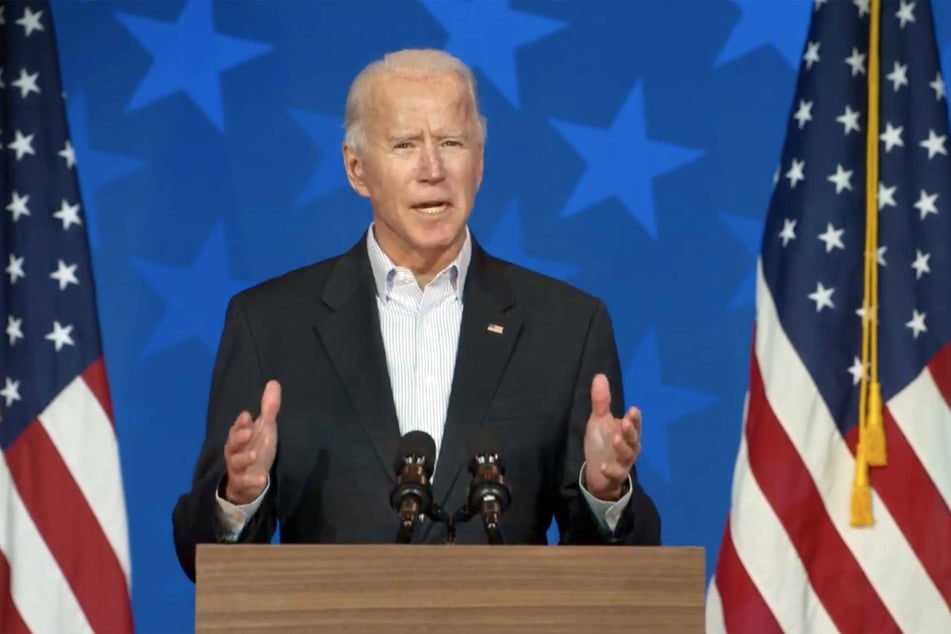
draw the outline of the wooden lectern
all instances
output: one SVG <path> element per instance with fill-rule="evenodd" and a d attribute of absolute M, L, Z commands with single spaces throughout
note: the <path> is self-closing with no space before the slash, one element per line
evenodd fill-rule
<path fill-rule="evenodd" d="M 368 545 L 199 545 L 197 551 L 196 632 L 332 632 L 493 633 L 564 633 L 581 634 L 702 632 L 704 628 L 704 550 L 688 547 L 567 546 Z"/>

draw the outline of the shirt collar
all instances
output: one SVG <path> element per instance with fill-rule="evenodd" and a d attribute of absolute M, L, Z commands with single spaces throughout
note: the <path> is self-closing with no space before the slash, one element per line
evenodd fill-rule
<path fill-rule="evenodd" d="M 367 248 L 378 297 L 388 299 L 394 276 L 398 268 L 384 252 L 375 238 L 372 222 L 367 232 Z M 450 279 L 458 299 L 462 301 L 465 282 L 471 258 L 472 244 L 469 230 L 466 226 L 466 237 L 461 249 L 454 260 L 434 277 L 434 280 L 449 270 Z"/>

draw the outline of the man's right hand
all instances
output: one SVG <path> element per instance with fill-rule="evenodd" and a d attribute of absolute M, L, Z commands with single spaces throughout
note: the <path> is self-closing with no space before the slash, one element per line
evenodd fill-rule
<path fill-rule="evenodd" d="M 240 414 L 230 430 L 224 449 L 224 453 L 227 469 L 227 478 L 224 491 L 224 498 L 231 503 L 240 505 L 252 502 L 262 493 L 268 481 L 268 475 L 275 459 L 277 443 L 277 417 L 281 403 L 281 386 L 277 381 L 271 380 L 266 384 L 261 401 L 260 415 L 256 420 L 252 420 L 250 412 L 245 411 Z"/>

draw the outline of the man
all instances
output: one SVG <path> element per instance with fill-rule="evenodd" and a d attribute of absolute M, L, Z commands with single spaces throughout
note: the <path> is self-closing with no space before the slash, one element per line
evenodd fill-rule
<path fill-rule="evenodd" d="M 568 286 L 488 256 L 470 235 L 467 224 L 483 174 L 484 120 L 479 113 L 472 73 L 458 60 L 442 52 L 413 50 L 391 54 L 367 67 L 354 81 L 347 99 L 343 162 L 352 188 L 371 202 L 374 223 L 349 253 L 287 274 L 237 295 L 230 302 L 212 381 L 206 436 L 190 492 L 181 497 L 173 513 L 175 545 L 182 567 L 192 579 L 197 542 L 268 542 L 279 522 L 282 542 L 393 542 L 399 521 L 388 500 L 400 435 L 417 429 L 434 437 L 438 451 L 433 487 L 435 502 L 450 512 L 464 505 L 467 483 L 467 442 L 482 425 L 497 431 L 514 499 L 502 519 L 507 540 L 513 543 L 544 543 L 552 516 L 558 521 L 563 543 L 659 544 L 661 523 L 654 505 L 637 482 L 634 463 L 640 451 L 641 413 L 634 407 L 624 413 L 619 364 L 610 320 L 601 302 Z M 447 528 L 426 520 L 416 529 L 415 542 L 442 543 Z M 478 522 L 459 527 L 457 543 L 486 543 Z"/>

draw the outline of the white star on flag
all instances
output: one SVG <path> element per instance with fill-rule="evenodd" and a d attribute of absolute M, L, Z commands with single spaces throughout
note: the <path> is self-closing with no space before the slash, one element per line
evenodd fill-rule
<path fill-rule="evenodd" d="M 852 186 L 850 180 L 854 170 L 845 170 L 841 164 L 837 164 L 836 173 L 828 177 L 829 181 L 835 184 L 836 188 L 836 194 L 840 194 L 844 190 L 852 190 Z"/>
<path fill-rule="evenodd" d="M 903 131 L 903 126 L 894 127 L 890 122 L 886 122 L 886 130 L 880 136 L 880 140 L 885 143 L 885 153 L 890 152 L 895 146 L 904 147 L 904 144 L 901 136 Z"/>
<path fill-rule="evenodd" d="M 922 189 L 918 200 L 913 206 L 920 211 L 920 219 L 923 221 L 928 214 L 933 214 L 937 215 L 938 211 L 936 205 L 937 193 L 928 195 L 926 191 Z"/>
<path fill-rule="evenodd" d="M 851 374 L 853 379 L 853 385 L 858 385 L 861 380 L 863 372 L 863 367 L 860 359 L 856 356 L 852 365 L 848 370 L 849 374 Z"/>
<path fill-rule="evenodd" d="M 6 377 L 4 388 L 0 392 L 0 396 L 4 397 L 6 407 L 10 407 L 13 402 L 22 400 L 19 392 L 20 380 L 13 380 L 9 377 Z"/>
<path fill-rule="evenodd" d="M 835 229 L 831 223 L 828 223 L 826 231 L 818 236 L 820 240 L 824 242 L 826 253 L 831 252 L 834 248 L 845 249 L 844 245 L 842 241 L 842 236 L 844 232 L 844 229 Z"/>
<path fill-rule="evenodd" d="M 789 179 L 791 188 L 794 189 L 799 181 L 805 180 L 804 171 L 805 165 L 805 161 L 800 161 L 793 158 L 791 166 L 785 175 L 785 177 Z"/>
<path fill-rule="evenodd" d="M 786 247 L 789 241 L 796 239 L 795 228 L 798 221 L 795 219 L 788 219 L 784 219 L 784 227 L 778 235 L 783 240 L 783 246 Z"/>
<path fill-rule="evenodd" d="M 75 273 L 78 264 L 67 265 L 61 258 L 58 262 L 57 270 L 50 274 L 50 277 L 58 282 L 60 291 L 63 291 L 70 283 L 78 285 L 79 283 Z"/>
<path fill-rule="evenodd" d="M 904 325 L 913 331 L 913 338 L 917 339 L 920 333 L 927 332 L 927 330 L 925 323 L 926 313 L 921 313 L 916 309 L 914 309 L 912 319 Z"/>
<path fill-rule="evenodd" d="M 928 150 L 928 156 L 929 160 L 933 159 L 936 154 L 941 154 L 947 156 L 947 150 L 945 147 L 945 143 L 947 139 L 947 135 L 937 135 L 933 129 L 929 129 L 929 138 L 923 141 L 918 145 Z"/>
<path fill-rule="evenodd" d="M 847 135 L 852 131 L 860 132 L 861 130 L 858 121 L 860 113 L 851 109 L 849 105 L 846 105 L 844 113 L 836 118 L 836 121 L 842 123 L 844 127 L 844 134 Z"/>
<path fill-rule="evenodd" d="M 21 217 L 30 215 L 30 212 L 27 206 L 29 199 L 29 195 L 20 196 L 18 192 L 12 191 L 11 202 L 7 205 L 6 209 L 12 213 L 14 222 L 17 222 Z"/>
<path fill-rule="evenodd" d="M 20 161 L 25 154 L 35 155 L 35 151 L 31 144 L 35 135 L 31 134 L 25 137 L 20 130 L 16 130 L 15 133 L 16 137 L 13 143 L 10 143 L 7 147 L 16 151 L 16 160 Z"/>
<path fill-rule="evenodd" d="M 39 94 L 40 90 L 36 82 L 39 76 L 39 73 L 28 74 L 25 68 L 21 68 L 19 78 L 16 80 L 11 82 L 11 86 L 14 86 L 20 89 L 21 98 L 25 98 L 31 93 Z"/>
<path fill-rule="evenodd" d="M 44 31 L 45 29 L 40 21 L 43 11 L 38 11 L 34 14 L 29 7 L 26 7 L 23 16 L 15 22 L 24 28 L 25 36 L 28 37 L 35 31 Z"/>
<path fill-rule="evenodd" d="M 9 256 L 9 260 L 8 265 L 5 270 L 10 277 L 10 283 L 15 284 L 19 278 L 22 278 L 26 276 L 23 268 L 25 259 L 24 256 L 17 256 L 11 253 Z"/>
<path fill-rule="evenodd" d="M 900 26 L 903 30 L 908 22 L 915 23 L 915 18 L 913 11 L 915 6 L 915 2 L 906 2 L 902 0 L 898 12 L 896 12 L 895 17 L 900 20 Z"/>
<path fill-rule="evenodd" d="M 946 88 L 942 77 L 940 72 L 938 72 L 934 81 L 930 82 L 929 85 L 935 92 L 936 96 L 936 100 L 940 101 L 941 99 L 946 98 Z"/>
<path fill-rule="evenodd" d="M 64 198 L 60 209 L 53 213 L 53 217 L 63 221 L 63 229 L 66 230 L 73 224 L 82 225 L 82 222 L 79 216 L 80 204 L 70 205 Z"/>
<path fill-rule="evenodd" d="M 24 338 L 22 331 L 22 318 L 17 318 L 12 315 L 8 315 L 8 322 L 6 328 L 6 333 L 8 337 L 9 344 L 11 347 L 15 345 L 16 341 Z"/>
<path fill-rule="evenodd" d="M 72 346 L 76 345 L 71 336 L 73 326 L 71 325 L 62 326 L 59 322 L 54 320 L 53 325 L 53 330 L 45 336 L 45 339 L 53 342 L 55 346 L 55 349 L 58 353 L 66 345 Z"/>
<path fill-rule="evenodd" d="M 820 312 L 825 307 L 834 308 L 834 304 L 831 299 L 831 297 L 834 292 L 835 288 L 825 288 L 821 282 L 818 282 L 816 291 L 808 295 L 809 298 L 816 302 L 816 313 Z"/>
<path fill-rule="evenodd" d="M 57 153 L 66 160 L 67 168 L 72 169 L 75 165 L 76 162 L 74 149 L 69 139 L 67 139 L 65 143 L 64 149 Z"/>
<path fill-rule="evenodd" d="M 881 181 L 879 184 L 878 192 L 879 210 L 883 209 L 886 206 L 896 207 L 897 205 L 894 198 L 897 188 L 897 186 L 886 187 Z"/>
<path fill-rule="evenodd" d="M 845 59 L 845 63 L 851 67 L 852 73 L 852 77 L 855 77 L 859 74 L 865 74 L 866 70 L 865 66 L 866 54 L 860 53 L 856 47 L 853 47 L 851 56 Z"/>
<path fill-rule="evenodd" d="M 916 249 L 916 258 L 910 267 L 916 271 L 916 279 L 921 279 L 923 274 L 931 272 L 929 264 L 930 253 L 923 253 L 919 250 Z"/>
<path fill-rule="evenodd" d="M 907 64 L 903 65 L 896 61 L 894 64 L 893 71 L 886 76 L 888 80 L 893 82 L 893 89 L 896 93 L 902 85 L 908 86 L 907 71 L 908 67 Z"/>
<path fill-rule="evenodd" d="M 812 101 L 801 100 L 799 104 L 797 112 L 794 114 L 793 118 L 797 120 L 801 130 L 807 122 L 812 120 L 811 110 L 813 105 Z"/>
<path fill-rule="evenodd" d="M 806 63 L 807 69 L 811 69 L 813 64 L 820 61 L 819 53 L 821 42 L 810 42 L 807 43 L 807 50 L 803 57 L 803 61 Z"/>

